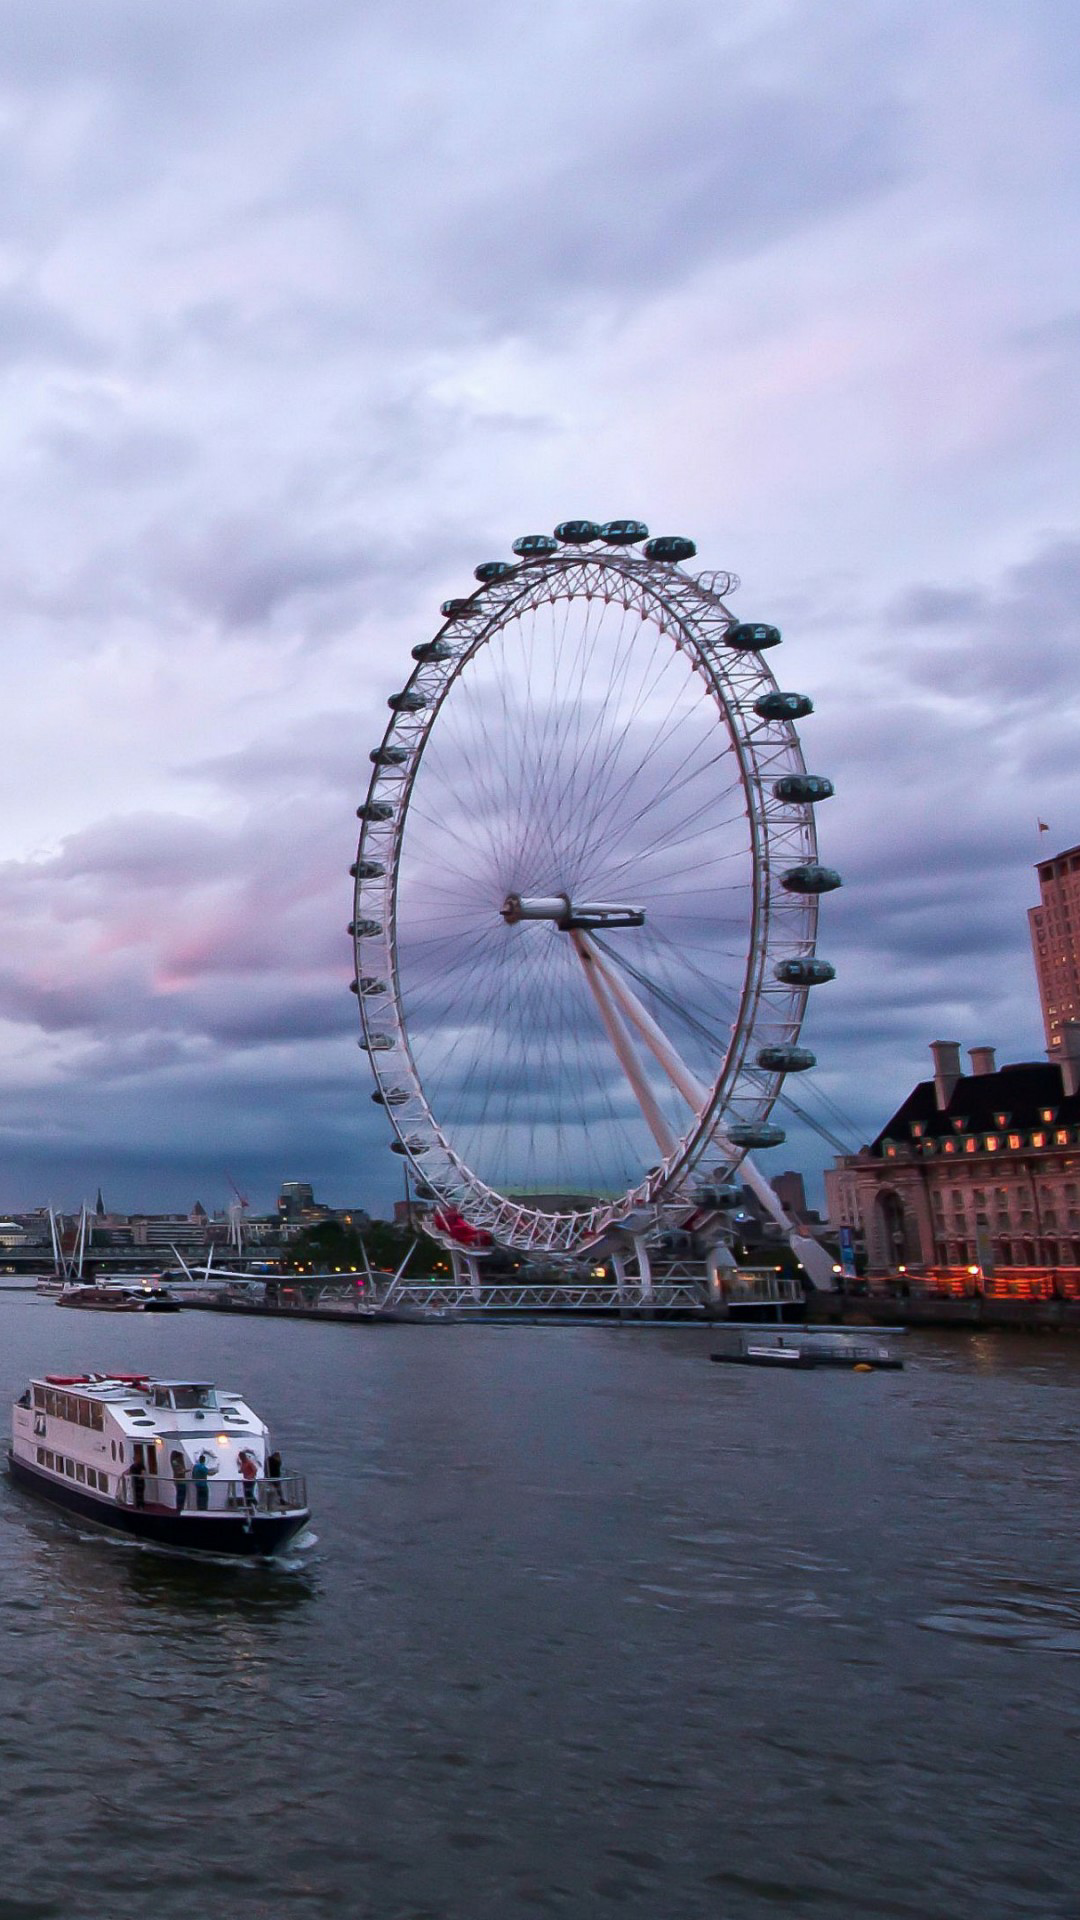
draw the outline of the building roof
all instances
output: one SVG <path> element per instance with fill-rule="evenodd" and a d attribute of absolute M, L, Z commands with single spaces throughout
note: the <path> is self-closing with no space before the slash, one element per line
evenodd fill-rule
<path fill-rule="evenodd" d="M 925 1139 L 950 1136 L 959 1131 L 952 1122 L 963 1119 L 965 1132 L 978 1133 L 1001 1129 L 995 1115 L 1008 1114 L 1007 1125 L 1023 1131 L 1044 1125 L 1042 1109 L 1054 1108 L 1056 1120 L 1063 1125 L 1080 1126 L 1080 1095 L 1066 1096 L 1060 1067 L 1052 1063 L 1026 1062 L 1005 1066 L 990 1074 L 961 1076 L 944 1111 L 938 1110 L 933 1079 L 918 1083 L 872 1143 L 870 1151 L 880 1158 L 885 1140 L 906 1141 L 912 1138 L 912 1123 L 921 1123 Z"/>

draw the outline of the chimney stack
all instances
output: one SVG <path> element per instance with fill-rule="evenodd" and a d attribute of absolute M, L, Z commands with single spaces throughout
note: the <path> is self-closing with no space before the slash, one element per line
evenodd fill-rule
<path fill-rule="evenodd" d="M 1069 1097 L 1076 1095 L 1080 1088 L 1080 1020 L 1065 1020 L 1062 1024 L 1061 1050 L 1058 1056 L 1061 1067 L 1064 1092 Z"/>
<path fill-rule="evenodd" d="M 931 1052 L 934 1063 L 934 1079 L 936 1104 L 939 1111 L 945 1111 L 961 1076 L 960 1046 L 958 1042 L 939 1042 L 931 1043 Z"/>
<path fill-rule="evenodd" d="M 995 1048 L 988 1046 L 979 1046 L 969 1050 L 972 1072 L 977 1077 L 996 1073 Z"/>

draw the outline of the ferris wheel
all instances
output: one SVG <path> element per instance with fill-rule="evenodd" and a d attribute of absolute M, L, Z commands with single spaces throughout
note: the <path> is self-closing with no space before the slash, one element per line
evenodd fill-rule
<path fill-rule="evenodd" d="M 769 1117 L 786 1076 L 816 1064 L 798 1039 L 808 993 L 835 973 L 814 951 L 818 898 L 841 882 L 817 857 L 813 807 L 834 791 L 828 779 L 807 772 L 794 723 L 813 711 L 808 697 L 780 689 L 763 656 L 781 641 L 774 626 L 738 621 L 725 603 L 739 583 L 731 573 L 687 571 L 695 544 L 675 535 L 651 539 L 640 521 L 573 522 L 513 542 L 514 559 L 478 565 L 472 593 L 443 602 L 438 632 L 412 649 L 414 668 L 391 709 L 362 805 L 352 925 L 362 1039 L 395 1140 L 442 1216 L 513 1248 L 562 1255 L 589 1247 L 611 1228 L 728 1179 L 746 1152 L 784 1139 Z"/>

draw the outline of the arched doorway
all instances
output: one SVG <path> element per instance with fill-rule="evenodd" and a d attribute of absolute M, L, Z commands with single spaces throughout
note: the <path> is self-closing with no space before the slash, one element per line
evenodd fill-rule
<path fill-rule="evenodd" d="M 876 1196 L 875 1213 L 876 1239 L 880 1257 L 888 1269 L 919 1261 L 919 1243 L 915 1221 L 900 1195 L 895 1189 L 885 1189 Z"/>

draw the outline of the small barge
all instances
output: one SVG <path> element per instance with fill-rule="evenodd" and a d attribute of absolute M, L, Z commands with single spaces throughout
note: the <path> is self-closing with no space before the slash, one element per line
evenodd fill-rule
<path fill-rule="evenodd" d="M 238 1395 L 204 1382 L 154 1379 L 145 1375 L 87 1373 L 79 1376 L 45 1376 L 33 1379 L 14 1405 L 9 1473 L 17 1484 L 84 1521 L 158 1546 L 203 1554 L 255 1558 L 271 1556 L 305 1527 L 310 1517 L 304 1478 L 281 1472 L 280 1456 L 271 1448 L 268 1428 Z"/>
<path fill-rule="evenodd" d="M 878 1341 L 867 1337 L 863 1331 L 789 1328 L 774 1331 L 755 1326 L 725 1329 L 721 1336 L 722 1345 L 709 1356 L 714 1362 L 756 1366 L 791 1371 L 822 1367 L 868 1370 L 900 1370 L 904 1363 Z"/>

